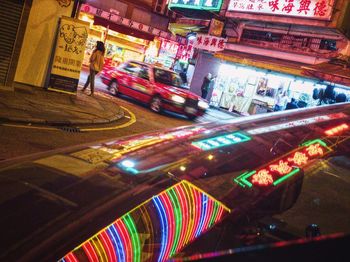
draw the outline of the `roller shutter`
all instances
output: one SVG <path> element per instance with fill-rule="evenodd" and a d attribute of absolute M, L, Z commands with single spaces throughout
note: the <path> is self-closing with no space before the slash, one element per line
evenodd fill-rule
<path fill-rule="evenodd" d="M 15 45 L 18 29 L 21 18 L 24 5 L 24 0 L 0 0 L 0 85 L 6 84 L 5 83 L 7 76 L 12 60 L 14 47 Z"/>

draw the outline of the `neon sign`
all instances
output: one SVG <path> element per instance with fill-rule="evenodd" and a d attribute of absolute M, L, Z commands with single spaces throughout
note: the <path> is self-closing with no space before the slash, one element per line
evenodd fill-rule
<path fill-rule="evenodd" d="M 194 9 L 205 10 L 216 11 L 220 11 L 223 0 L 170 0 L 168 7 L 171 11 L 172 8 L 177 8 Z"/>
<path fill-rule="evenodd" d="M 344 131 L 349 129 L 349 127 L 346 123 L 342 124 L 333 128 L 326 130 L 325 133 L 327 136 L 330 136 L 338 134 Z"/>
<path fill-rule="evenodd" d="M 81 261 L 133 261 L 137 262 L 142 261 L 162 261 L 167 260 L 216 224 L 231 210 L 203 191 L 187 181 L 183 180 L 141 204 L 106 227 L 62 258 L 60 262 Z M 154 249 L 154 245 L 158 245 L 160 249 Z"/>
<path fill-rule="evenodd" d="M 251 1 L 243 0 L 231 0 L 228 7 L 228 11 L 234 11 L 243 12 L 264 14 L 273 15 L 277 15 L 296 16 L 304 18 L 315 18 L 325 20 L 329 20 L 332 14 L 334 0 L 267 0 L 249 0 Z"/>
<path fill-rule="evenodd" d="M 232 133 L 203 140 L 192 142 L 192 145 L 195 147 L 205 151 L 214 149 L 239 143 L 245 142 L 251 140 L 251 138 L 239 132 L 235 132 L 233 133 Z"/>
<path fill-rule="evenodd" d="M 247 130 L 249 131 L 246 132 L 253 135 L 266 133 L 284 129 L 287 129 L 299 126 L 302 126 L 314 123 L 322 122 L 334 119 L 344 118 L 348 116 L 347 115 L 343 113 L 334 113 L 336 114 L 323 115 L 315 117 L 306 118 L 293 121 L 285 122 L 286 123 L 277 124 L 259 128 Z"/>
<path fill-rule="evenodd" d="M 234 178 L 234 182 L 243 187 L 263 186 L 263 187 L 270 186 L 276 186 L 294 175 L 299 172 L 301 168 L 307 164 L 310 160 L 316 159 L 330 152 L 331 150 L 324 141 L 317 139 L 306 142 L 297 149 L 291 152 L 282 158 L 276 160 L 268 165 L 258 169 L 250 172 L 246 172 L 242 174 L 236 178 Z"/>

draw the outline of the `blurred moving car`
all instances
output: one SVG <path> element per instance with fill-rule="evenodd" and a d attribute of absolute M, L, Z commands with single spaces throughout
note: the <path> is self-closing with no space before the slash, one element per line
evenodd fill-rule
<path fill-rule="evenodd" d="M 103 70 L 101 74 L 102 82 L 108 86 L 108 90 L 113 94 L 116 95 L 120 93 L 131 97 L 142 102 L 147 103 L 152 111 L 159 113 L 163 110 L 166 110 L 185 115 L 190 119 L 194 119 L 198 116 L 203 115 L 209 106 L 207 101 L 203 99 L 199 96 L 189 91 L 187 87 L 183 83 L 178 73 L 164 68 L 155 66 L 151 64 L 134 61 L 130 61 L 120 65 L 120 66 L 115 69 L 107 68 Z"/>
<path fill-rule="evenodd" d="M 337 230 L 349 231 L 350 156 L 350 104 L 341 104 L 234 119 L 223 124 L 215 123 L 198 124 L 70 148 L 0 163 L 0 213 L 1 237 L 5 240 L 0 247 L 0 261 L 163 261 L 173 258 L 179 259 L 197 254 L 284 240 L 302 238 L 289 232 L 281 232 L 282 227 L 275 223 L 265 223 L 269 230 L 268 234 L 262 234 L 262 230 L 257 230 L 264 219 L 278 214 L 282 215 L 297 207 L 301 196 L 311 194 L 311 202 L 315 201 L 315 216 L 310 209 L 299 209 L 290 216 L 299 224 L 314 219 L 326 219 L 328 228 L 320 228 L 326 232 Z"/>

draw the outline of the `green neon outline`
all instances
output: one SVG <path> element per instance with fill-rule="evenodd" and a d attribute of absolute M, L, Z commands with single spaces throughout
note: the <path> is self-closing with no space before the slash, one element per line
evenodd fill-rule
<path fill-rule="evenodd" d="M 167 193 L 173 205 L 173 209 L 175 214 L 176 219 L 175 224 L 176 231 L 175 229 L 175 235 L 173 245 L 170 252 L 169 257 L 170 257 L 177 252 L 176 251 L 179 246 L 179 240 L 181 232 L 182 226 L 181 220 L 182 214 L 179 214 L 179 203 L 175 192 L 173 188 L 171 188 Z M 174 199 L 175 197 L 177 200 L 177 201 Z M 175 194 L 175 196 L 172 195 Z"/>
<path fill-rule="evenodd" d="M 316 139 L 308 141 L 307 141 L 300 146 L 308 146 L 312 144 L 318 143 L 327 148 L 328 148 L 328 146 L 325 142 L 320 139 Z"/>
<path fill-rule="evenodd" d="M 127 227 L 128 231 L 132 238 L 132 242 L 134 257 L 133 261 L 138 262 L 142 261 L 141 260 L 140 246 L 140 242 L 136 228 L 133 220 L 130 215 L 131 214 L 128 214 L 123 217 L 124 222 Z"/>
<path fill-rule="evenodd" d="M 297 168 L 286 175 L 274 181 L 273 184 L 275 186 L 281 183 L 288 178 L 292 176 L 300 171 L 300 168 Z"/>
<path fill-rule="evenodd" d="M 242 183 L 246 184 L 247 186 L 251 188 L 253 185 L 253 184 L 246 180 L 246 179 L 256 173 L 256 170 L 252 171 L 245 175 L 241 178 Z"/>
<path fill-rule="evenodd" d="M 214 201 L 213 200 L 214 205 L 214 209 L 210 220 L 208 229 L 211 228 L 214 223 L 216 219 L 217 213 L 218 213 L 219 203 L 218 203 Z"/>
<path fill-rule="evenodd" d="M 214 149 L 223 147 L 237 144 L 245 142 L 250 141 L 252 138 L 243 134 L 239 132 L 234 132 L 229 134 L 228 134 L 210 138 L 202 140 L 192 142 L 191 145 L 195 146 L 195 147 L 200 149 L 204 151 L 212 150 Z M 199 145 L 201 143 L 206 143 L 206 141 L 211 141 L 215 139 L 221 137 L 225 137 L 229 135 L 232 135 L 237 137 L 241 139 L 241 141 L 236 142 L 229 138 L 228 139 L 234 142 L 230 143 L 231 144 L 221 144 L 217 146 L 213 146 L 209 145 L 211 147 L 209 148 L 204 148 Z"/>
<path fill-rule="evenodd" d="M 223 0 L 219 0 L 218 3 L 217 7 L 205 7 L 203 2 L 207 0 L 200 0 L 200 1 L 199 5 L 193 5 L 179 4 L 170 2 L 168 5 L 168 9 L 171 10 L 171 8 L 175 7 L 180 8 L 190 9 L 199 10 L 203 10 L 220 11 L 221 9 L 221 5 L 222 7 Z"/>

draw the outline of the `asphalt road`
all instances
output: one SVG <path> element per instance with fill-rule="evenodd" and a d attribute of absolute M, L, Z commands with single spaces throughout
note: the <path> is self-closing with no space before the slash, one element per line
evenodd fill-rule
<path fill-rule="evenodd" d="M 99 77 L 96 77 L 96 95 L 101 95 L 110 99 L 117 104 L 127 109 L 125 118 L 115 123 L 104 125 L 77 126 L 81 128 L 95 131 L 83 132 L 74 132 L 74 129 L 68 130 L 57 129 L 52 127 L 48 128 L 38 126 L 14 127 L 0 126 L 0 140 L 1 144 L 0 151 L 0 161 L 40 152 L 98 141 L 103 141 L 136 134 L 181 126 L 194 124 L 200 122 L 217 121 L 217 117 L 212 115 L 208 114 L 195 120 L 195 122 L 189 120 L 183 116 L 169 113 L 159 114 L 154 113 L 145 105 L 126 97 L 115 97 L 108 93 L 105 86 L 101 81 Z M 122 128 L 118 128 L 122 125 L 128 122 L 131 118 L 131 114 L 135 116 L 137 122 Z M 79 83 L 81 87 L 87 79 L 87 72 L 82 71 L 81 78 Z M 221 113 L 222 119 L 228 118 L 232 118 L 232 116 Z"/>

